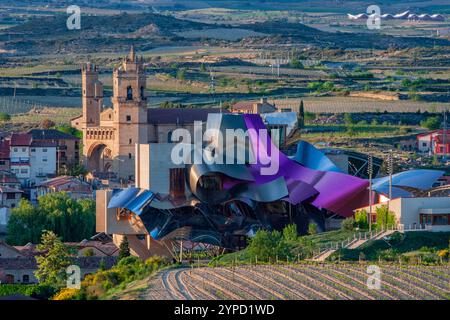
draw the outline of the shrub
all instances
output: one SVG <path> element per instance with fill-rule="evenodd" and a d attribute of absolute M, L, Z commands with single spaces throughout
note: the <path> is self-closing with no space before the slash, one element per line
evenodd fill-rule
<path fill-rule="evenodd" d="M 438 251 L 438 253 L 437 253 L 440 258 L 444 259 L 448 259 L 449 257 L 449 251 L 448 249 L 445 249 Z"/>
<path fill-rule="evenodd" d="M 379 257 L 379 259 L 386 261 L 396 261 L 398 256 L 398 252 L 395 250 L 391 248 L 380 252 Z"/>
<path fill-rule="evenodd" d="M 138 258 L 133 256 L 122 258 L 117 265 L 108 270 L 101 270 L 96 273 L 91 275 L 87 275 L 81 283 L 81 290 L 69 291 L 64 289 L 52 299 L 59 300 L 94 300 L 106 294 L 110 290 L 121 289 L 125 288 L 127 284 L 133 281 L 138 280 L 150 275 L 161 268 L 167 265 L 167 261 L 161 257 L 152 257 L 146 260 L 145 262 Z"/>
<path fill-rule="evenodd" d="M 313 223 L 310 223 L 308 226 L 308 234 L 310 235 L 314 235 L 318 233 L 318 228 L 317 224 Z"/>
<path fill-rule="evenodd" d="M 11 115 L 8 114 L 4 112 L 0 112 L 0 121 L 4 122 L 5 121 L 10 121 L 11 119 Z"/>
<path fill-rule="evenodd" d="M 368 214 L 366 210 L 359 210 L 355 212 L 355 223 L 358 228 L 363 229 L 367 229 L 368 227 Z"/>
<path fill-rule="evenodd" d="M 289 241 L 296 241 L 298 237 L 297 226 L 296 224 L 288 224 L 283 230 L 283 236 L 284 240 Z"/>
<path fill-rule="evenodd" d="M 382 205 L 382 206 L 376 208 L 376 228 L 379 229 L 394 226 L 396 222 L 396 218 L 394 213 L 391 211 L 389 211 L 387 206 L 386 205 Z"/>
<path fill-rule="evenodd" d="M 341 225 L 341 229 L 346 231 L 350 231 L 354 230 L 354 229 L 356 225 L 355 220 L 351 217 L 350 217 L 343 220 Z"/>
<path fill-rule="evenodd" d="M 83 252 L 83 256 L 86 257 L 90 257 L 94 256 L 94 250 L 91 248 L 89 248 Z"/>
<path fill-rule="evenodd" d="M 428 117 L 427 119 L 420 122 L 420 126 L 428 129 L 429 130 L 435 130 L 440 128 L 441 122 L 439 117 L 437 116 L 433 117 Z"/>
<path fill-rule="evenodd" d="M 289 255 L 289 248 L 281 233 L 278 231 L 273 231 L 259 230 L 251 240 L 248 249 L 250 256 L 256 258 L 260 261 L 268 262 L 270 260 L 275 260 L 277 256 L 280 259 L 286 259 Z"/>
<path fill-rule="evenodd" d="M 52 300 L 76 300 L 78 296 L 79 292 L 79 290 L 77 289 L 72 289 L 66 288 L 59 291 L 54 297 L 53 295 Z"/>
<path fill-rule="evenodd" d="M 38 299 L 44 299 L 42 300 L 48 299 L 54 295 L 57 290 L 53 287 L 48 285 L 38 284 L 32 284 L 28 285 L 20 284 L 2 284 L 0 287 L 0 296 L 4 296 L 15 295 L 17 294 L 27 296 Z"/>

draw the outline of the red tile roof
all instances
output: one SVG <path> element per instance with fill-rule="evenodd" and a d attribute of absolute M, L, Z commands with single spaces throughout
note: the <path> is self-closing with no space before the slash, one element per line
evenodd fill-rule
<path fill-rule="evenodd" d="M 253 111 L 253 105 L 257 102 L 242 101 L 240 102 L 238 102 L 233 105 L 233 109 L 245 110 L 249 111 Z"/>
<path fill-rule="evenodd" d="M 18 189 L 12 188 L 5 186 L 0 186 L 0 193 L 23 193 L 23 191 Z"/>
<path fill-rule="evenodd" d="M 8 140 L 2 140 L 4 141 L 0 141 L 0 158 L 3 159 L 9 159 L 10 157 L 10 141 Z"/>
<path fill-rule="evenodd" d="M 15 183 L 19 184 L 20 182 L 16 176 L 15 174 L 10 171 L 4 170 L 0 170 L 0 183 Z"/>
<path fill-rule="evenodd" d="M 11 137 L 11 140 L 10 145 L 13 146 L 30 146 L 30 145 L 32 141 L 32 136 L 31 134 L 17 133 L 13 133 Z"/>

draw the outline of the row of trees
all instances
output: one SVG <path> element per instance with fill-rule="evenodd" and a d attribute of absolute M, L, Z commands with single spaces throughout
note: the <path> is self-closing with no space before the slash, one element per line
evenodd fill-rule
<path fill-rule="evenodd" d="M 390 211 L 387 205 L 383 205 L 375 209 L 376 218 L 376 222 L 372 225 L 376 229 L 380 229 L 395 226 L 396 222 L 396 218 L 394 212 Z M 350 218 L 346 219 L 343 223 L 343 229 L 352 230 L 356 227 L 360 229 L 368 229 L 369 227 L 368 212 L 365 210 L 358 210 L 355 214 L 354 218 Z"/>
<path fill-rule="evenodd" d="M 61 236 L 62 240 L 66 242 L 77 242 L 90 237 L 95 233 L 95 201 L 88 199 L 83 199 L 75 200 L 71 198 L 65 193 L 52 193 L 38 198 L 38 205 L 35 206 L 25 199 L 21 200 L 18 207 L 11 210 L 11 215 L 7 225 L 8 231 L 7 242 L 12 245 L 24 245 L 29 242 L 34 243 L 39 243 L 43 230 L 50 230 Z"/>

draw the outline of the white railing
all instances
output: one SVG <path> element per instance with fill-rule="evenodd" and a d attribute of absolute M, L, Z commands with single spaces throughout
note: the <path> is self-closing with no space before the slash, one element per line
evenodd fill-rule
<path fill-rule="evenodd" d="M 319 249 L 317 252 L 313 252 L 313 258 L 317 258 L 319 257 L 328 251 L 332 250 L 335 251 L 340 249 L 349 247 L 352 244 L 358 241 L 365 240 L 364 242 L 371 240 L 375 238 L 388 231 L 392 231 L 397 230 L 401 231 L 399 227 L 402 225 L 397 226 L 388 226 L 385 228 L 383 227 L 379 230 L 375 230 L 363 232 L 359 232 L 354 234 L 353 238 L 350 237 L 345 240 L 338 242 L 332 242 L 324 247 Z"/>
<path fill-rule="evenodd" d="M 432 225 L 428 224 L 409 224 L 407 225 L 401 224 L 398 225 L 398 230 L 403 232 L 404 231 L 427 231 L 432 230 Z"/>

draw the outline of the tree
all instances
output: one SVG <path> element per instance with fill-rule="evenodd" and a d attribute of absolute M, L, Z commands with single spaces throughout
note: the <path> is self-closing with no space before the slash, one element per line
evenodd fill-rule
<path fill-rule="evenodd" d="M 186 69 L 184 68 L 180 68 L 179 70 L 178 68 L 177 75 L 177 79 L 180 80 L 185 80 L 186 76 Z"/>
<path fill-rule="evenodd" d="M 29 242 L 34 243 L 39 243 L 43 229 L 48 229 L 48 217 L 41 211 L 27 200 L 22 198 L 19 203 L 18 207 L 11 210 L 11 214 L 7 226 L 7 243 L 11 245 L 24 245 Z"/>
<path fill-rule="evenodd" d="M 350 113 L 345 113 L 344 116 L 344 121 L 346 125 L 351 125 L 355 124 L 355 121 L 352 114 Z"/>
<path fill-rule="evenodd" d="M 305 116 L 304 105 L 303 100 L 301 100 L 299 110 L 299 119 L 298 124 L 299 128 L 303 128 L 305 124 Z"/>
<path fill-rule="evenodd" d="M 79 241 L 91 237 L 95 231 L 95 205 L 94 201 L 87 199 L 74 200 L 65 193 L 53 193 L 38 197 L 38 206 L 33 206 L 29 201 L 22 199 L 17 208 L 12 209 L 10 218 L 7 225 L 8 231 L 7 242 L 12 245 L 24 245 L 29 242 L 38 243 L 41 236 L 42 230 L 50 230 L 61 236 L 64 241 Z"/>
<path fill-rule="evenodd" d="M 293 58 L 290 63 L 290 65 L 292 68 L 303 69 L 304 67 L 302 63 L 297 58 Z"/>
<path fill-rule="evenodd" d="M 437 116 L 433 117 L 429 117 L 425 120 L 421 121 L 420 125 L 430 130 L 436 130 L 440 128 L 441 124 L 440 118 Z"/>
<path fill-rule="evenodd" d="M 38 265 L 35 275 L 39 282 L 57 287 L 63 287 L 67 278 L 66 268 L 72 264 L 72 255 L 74 254 L 73 250 L 66 246 L 54 232 L 44 230 L 42 234 L 42 241 L 37 247 L 37 249 L 44 253 L 35 257 Z"/>
<path fill-rule="evenodd" d="M 277 257 L 280 259 L 286 259 L 289 255 L 289 248 L 285 240 L 282 235 L 279 231 L 273 231 L 259 230 L 251 240 L 247 250 L 251 256 L 258 259 L 258 261 L 266 261 L 266 262 L 270 260 L 274 261 Z"/>
<path fill-rule="evenodd" d="M 387 227 L 391 227 L 395 225 L 396 219 L 395 214 L 391 211 L 389 211 L 387 205 L 383 205 L 381 206 L 376 208 L 376 225 L 377 229 L 385 228 Z"/>
<path fill-rule="evenodd" d="M 296 241 L 298 237 L 297 226 L 296 224 L 288 224 L 283 230 L 283 236 L 284 240 L 289 241 Z"/>
<path fill-rule="evenodd" d="M 129 244 L 127 236 L 124 236 L 120 245 L 119 249 L 119 253 L 118 260 L 120 261 L 122 259 L 130 256 L 130 251 Z"/>
<path fill-rule="evenodd" d="M 368 214 L 366 210 L 359 210 L 355 212 L 355 222 L 359 229 L 367 229 L 368 227 Z"/>
<path fill-rule="evenodd" d="M 75 128 L 72 127 L 68 125 L 59 125 L 61 126 L 57 126 L 55 129 L 59 131 L 76 137 L 82 139 L 83 137 L 83 133 Z"/>
<path fill-rule="evenodd" d="M 55 126 L 55 122 L 51 121 L 53 120 L 48 119 L 44 119 L 41 123 L 40 127 L 43 129 L 49 129 L 54 127 Z"/>
<path fill-rule="evenodd" d="M 4 112 L 0 112 L 0 121 L 4 122 L 6 121 L 10 121 L 11 119 L 11 115 L 8 115 L 10 114 Z"/>

